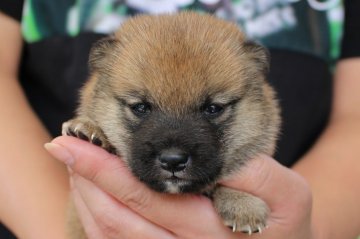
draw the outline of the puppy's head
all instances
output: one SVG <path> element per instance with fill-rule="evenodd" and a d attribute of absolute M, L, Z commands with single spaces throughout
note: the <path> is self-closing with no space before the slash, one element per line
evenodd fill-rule
<path fill-rule="evenodd" d="M 112 145 L 116 147 L 134 174 L 155 190 L 174 193 L 183 192 L 201 192 L 243 164 L 246 159 L 258 153 L 271 153 L 273 148 L 278 126 L 278 113 L 273 93 L 264 80 L 268 65 L 266 52 L 260 46 L 247 42 L 237 26 L 208 15 L 200 15 L 193 13 L 184 13 L 176 15 L 146 16 L 135 17 L 124 24 L 114 37 L 102 40 L 93 48 L 90 58 L 94 81 L 94 89 L 91 96 L 91 116 L 103 130 Z"/>

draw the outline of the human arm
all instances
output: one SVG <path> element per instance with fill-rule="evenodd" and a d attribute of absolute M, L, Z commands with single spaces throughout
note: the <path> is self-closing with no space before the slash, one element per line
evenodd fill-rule
<path fill-rule="evenodd" d="M 20 29 L 20 24 L 13 19 L 0 12 L 0 59 L 0 127 L 1 137 L 0 150 L 1 154 L 0 161 L 0 221 L 12 230 L 20 239 L 45 239 L 65 239 L 65 211 L 68 191 L 67 174 L 64 166 L 51 158 L 42 147 L 43 143 L 50 141 L 50 136 L 31 109 L 20 86 L 18 79 L 18 73 L 22 44 Z"/>
<path fill-rule="evenodd" d="M 317 226 L 322 234 L 322 238 L 333 239 L 350 239 L 355 237 L 360 234 L 360 206 L 359 202 L 360 194 L 359 184 L 360 180 L 360 106 L 360 58 L 349 58 L 338 63 L 335 76 L 334 99 L 331 118 L 327 128 L 312 149 L 295 165 L 293 169 L 306 178 L 312 188 L 314 201 L 313 212 L 313 221 Z"/>

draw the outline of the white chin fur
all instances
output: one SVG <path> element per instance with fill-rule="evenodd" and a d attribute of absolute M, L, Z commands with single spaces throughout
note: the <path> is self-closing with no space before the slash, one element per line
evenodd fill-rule
<path fill-rule="evenodd" d="M 165 182 L 166 190 L 164 190 L 168 193 L 175 194 L 177 194 L 181 192 L 180 188 L 182 187 L 180 186 L 183 186 L 187 184 L 185 181 L 181 182 L 177 181 L 175 184 L 173 181 L 169 180 L 166 181 Z"/>

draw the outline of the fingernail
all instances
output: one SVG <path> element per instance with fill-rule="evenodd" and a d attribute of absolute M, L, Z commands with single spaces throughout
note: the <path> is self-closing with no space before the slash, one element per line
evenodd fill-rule
<path fill-rule="evenodd" d="M 45 149 L 53 156 L 60 161 L 66 164 L 67 165 L 72 165 L 74 162 L 74 158 L 70 152 L 64 147 L 58 144 L 52 143 L 48 143 L 44 144 Z"/>

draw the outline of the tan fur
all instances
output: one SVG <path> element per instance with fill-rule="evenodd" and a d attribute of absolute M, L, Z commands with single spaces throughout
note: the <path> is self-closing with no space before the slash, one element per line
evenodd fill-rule
<path fill-rule="evenodd" d="M 227 108 L 222 115 L 214 121 L 218 124 L 222 124 L 230 114 L 236 115 L 236 120 L 229 122 L 230 126 L 228 131 L 224 132 L 221 154 L 225 160 L 219 180 L 227 177 L 237 170 L 250 158 L 260 153 L 273 154 L 280 122 L 279 113 L 274 91 L 266 82 L 264 77 L 267 66 L 267 57 L 261 49 L 248 43 L 236 24 L 230 23 L 211 16 L 192 13 L 182 13 L 175 15 L 147 16 L 135 17 L 127 21 L 111 39 L 100 42 L 94 48 L 90 57 L 92 76 L 82 91 L 81 102 L 76 119 L 64 123 L 63 134 L 67 133 L 69 129 L 78 134 L 81 130 L 92 142 L 91 135 L 101 139 L 103 148 L 109 149 L 113 147 L 126 162 L 131 158 L 127 144 L 133 135 L 120 124 L 120 118 L 135 122 L 139 120 L 127 109 L 119 111 L 119 103 L 116 97 L 125 98 L 127 102 L 137 103 L 141 98 L 145 98 L 162 112 L 177 117 L 199 108 L 209 95 L 216 103 L 226 103 L 236 98 L 241 99 L 234 112 Z M 248 194 L 236 192 L 217 186 L 214 190 L 214 204 L 226 225 L 233 226 L 234 222 L 239 230 L 247 226 L 253 231 L 265 226 L 268 209 L 263 201 Z M 74 239 L 81 238 L 75 235 Z"/>
<path fill-rule="evenodd" d="M 205 15 L 200 18 L 194 14 L 180 14 L 175 18 L 170 15 L 165 15 L 154 18 L 150 16 L 135 17 L 124 24 L 114 36 L 119 42 L 119 46 L 114 49 L 113 58 L 104 71 L 111 72 L 112 86 L 120 94 L 129 91 L 139 91 L 147 95 L 165 110 L 177 110 L 179 114 L 200 100 L 200 93 L 206 89 L 213 92 L 237 90 L 239 86 L 239 77 L 244 69 L 247 56 L 240 56 L 241 47 L 240 42 L 244 41 L 244 37 L 236 25 Z M 148 24 L 152 28 L 145 28 Z M 169 45 L 169 41 L 174 43 Z"/>
<path fill-rule="evenodd" d="M 84 231 L 80 221 L 79 220 L 73 200 L 69 200 L 69 202 L 67 214 L 67 225 L 68 223 L 69 227 L 67 227 L 67 232 L 70 236 L 70 238 L 77 239 L 85 239 L 87 238 Z"/>

